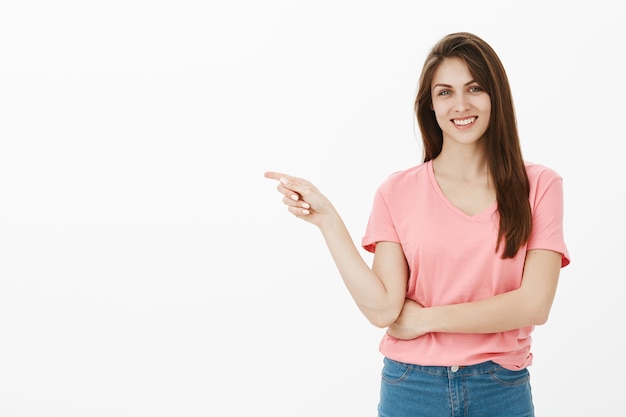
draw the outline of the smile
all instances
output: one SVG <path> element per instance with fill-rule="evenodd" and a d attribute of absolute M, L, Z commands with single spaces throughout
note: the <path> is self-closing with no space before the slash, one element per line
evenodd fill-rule
<path fill-rule="evenodd" d="M 472 124 L 476 119 L 476 117 L 468 117 L 470 118 L 462 119 L 454 119 L 452 120 L 455 125 L 460 126 L 466 126 Z"/>

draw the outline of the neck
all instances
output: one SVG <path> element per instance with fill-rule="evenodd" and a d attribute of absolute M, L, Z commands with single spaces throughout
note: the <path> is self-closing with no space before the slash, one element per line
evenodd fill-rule
<path fill-rule="evenodd" d="M 471 181 L 488 179 L 489 175 L 489 170 L 488 161 L 484 151 L 482 148 L 473 147 L 448 149 L 444 146 L 441 153 L 437 157 L 433 159 L 433 168 L 437 173 L 451 177 L 462 178 Z"/>

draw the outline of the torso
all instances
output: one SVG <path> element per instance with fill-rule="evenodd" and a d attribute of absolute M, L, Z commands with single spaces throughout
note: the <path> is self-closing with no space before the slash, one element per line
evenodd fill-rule
<path fill-rule="evenodd" d="M 377 190 L 367 230 L 362 242 L 364 248 L 373 252 L 376 242 L 385 241 L 399 243 L 402 247 L 409 269 L 406 298 L 412 299 L 424 306 L 448 305 L 476 301 L 519 288 L 524 268 L 525 254 L 528 249 L 549 249 L 566 254 L 562 231 L 562 182 L 558 174 L 547 168 L 530 163 L 526 164 L 530 185 L 529 200 L 533 213 L 533 231 L 528 241 L 514 258 L 501 259 L 502 246 L 496 251 L 499 220 L 495 196 L 484 192 L 485 188 L 468 186 L 440 177 L 440 185 L 429 162 L 392 174 Z M 485 334 L 431 333 L 412 340 L 400 341 L 384 335 L 379 348 L 385 356 L 401 362 L 428 365 L 472 364 L 491 360 L 509 369 L 521 369 L 533 362 L 530 351 L 532 326 L 506 332 Z M 564 266 L 570 261 L 564 256 Z M 476 199 L 473 205 L 467 201 Z"/>

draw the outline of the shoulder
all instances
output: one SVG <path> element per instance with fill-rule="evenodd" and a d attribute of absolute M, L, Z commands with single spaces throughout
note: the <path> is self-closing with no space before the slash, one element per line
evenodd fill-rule
<path fill-rule="evenodd" d="M 526 162 L 526 166 L 529 182 L 529 198 L 533 207 L 539 204 L 540 201 L 548 199 L 546 200 L 562 201 L 563 185 L 563 178 L 554 170 L 546 166 L 529 162 Z"/>
<path fill-rule="evenodd" d="M 531 188 L 540 185 L 548 185 L 556 181 L 562 181 L 562 177 L 556 171 L 551 168 L 544 165 L 539 164 L 527 161 L 525 161 L 526 170 Z"/>
<path fill-rule="evenodd" d="M 413 186 L 420 181 L 428 178 L 428 161 L 427 163 L 423 163 L 401 170 L 394 172 L 387 177 L 380 186 L 380 190 L 390 190 L 403 189 L 408 186 Z"/>

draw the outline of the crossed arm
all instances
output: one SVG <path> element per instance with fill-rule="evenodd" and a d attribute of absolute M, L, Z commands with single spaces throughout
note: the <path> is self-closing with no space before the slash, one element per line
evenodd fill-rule
<path fill-rule="evenodd" d="M 531 250 L 527 253 L 521 285 L 518 289 L 478 301 L 459 304 L 423 308 L 414 301 L 406 300 L 400 315 L 389 327 L 388 334 L 399 339 L 412 339 L 429 332 L 482 333 L 490 333 L 501 332 L 523 327 L 543 324 L 547 321 L 554 298 L 561 266 L 561 254 L 550 250 Z"/>
<path fill-rule="evenodd" d="M 265 176 L 279 181 L 277 188 L 284 196 L 283 202 L 292 214 L 317 226 L 321 231 L 332 257 L 347 288 L 361 312 L 375 326 L 388 329 L 388 334 L 399 339 L 412 339 L 430 332 L 481 333 L 501 332 L 527 326 L 544 324 L 547 320 L 555 295 L 561 264 L 561 253 L 545 250 L 532 250 L 527 253 L 521 287 L 517 289 L 479 301 L 425 308 L 413 301 L 405 299 L 408 274 L 408 267 L 400 245 L 392 242 L 378 242 L 371 269 L 362 258 L 341 218 L 328 199 L 324 196 L 308 181 L 269 171 Z"/>

